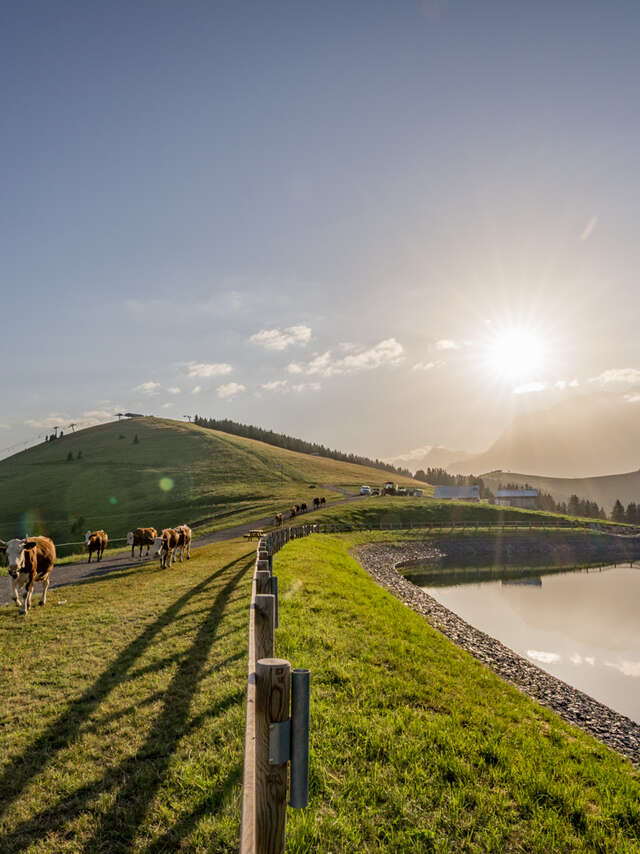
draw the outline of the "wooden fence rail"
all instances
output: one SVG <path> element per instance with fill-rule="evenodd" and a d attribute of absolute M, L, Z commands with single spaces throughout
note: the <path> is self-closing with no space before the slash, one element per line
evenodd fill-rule
<path fill-rule="evenodd" d="M 277 551 L 292 540 L 317 532 L 318 526 L 311 524 L 273 530 L 258 542 L 251 596 L 248 647 L 248 669 L 240 853 L 245 854 L 283 854 L 285 842 L 289 762 L 293 755 L 291 782 L 292 789 L 291 806 L 306 807 L 308 784 L 308 671 L 295 670 L 293 675 L 304 677 L 296 680 L 295 703 L 290 704 L 292 672 L 290 662 L 275 657 L 275 630 L 277 623 L 277 580 L 273 574 L 273 558 Z M 300 684 L 307 687 L 300 693 Z"/>

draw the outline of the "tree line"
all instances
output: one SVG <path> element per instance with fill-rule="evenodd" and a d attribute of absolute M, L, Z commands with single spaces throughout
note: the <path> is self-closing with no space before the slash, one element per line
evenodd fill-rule
<path fill-rule="evenodd" d="M 374 459 L 351 453 L 347 453 L 332 449 L 318 443 L 309 442 L 301 439 L 261 428 L 256 426 L 243 424 L 227 419 L 204 418 L 196 414 L 193 420 L 198 426 L 264 442 L 271 445 L 285 449 L 371 467 L 395 474 L 411 478 L 412 474 L 408 469 L 394 466 L 378 459 Z"/>

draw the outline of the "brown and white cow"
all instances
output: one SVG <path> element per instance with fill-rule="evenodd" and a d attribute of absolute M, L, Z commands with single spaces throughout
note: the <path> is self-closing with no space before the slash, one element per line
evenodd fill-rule
<path fill-rule="evenodd" d="M 35 581 L 42 583 L 42 597 L 39 604 L 43 607 L 46 603 L 46 596 L 50 581 L 50 575 L 55 563 L 56 557 L 55 545 L 50 538 L 41 536 L 22 539 L 13 539 L 7 542 L 0 541 L 0 551 L 7 554 L 10 575 L 13 583 L 13 597 L 18 607 L 22 606 L 22 613 L 26 615 L 31 607 L 31 600 Z M 20 599 L 19 590 L 24 587 L 24 601 Z"/>
<path fill-rule="evenodd" d="M 155 538 L 153 546 L 152 556 L 159 556 L 161 568 L 171 567 L 172 563 L 175 558 L 175 552 L 178 546 L 179 534 L 175 529 L 168 528 L 163 530 L 161 534 Z"/>
<path fill-rule="evenodd" d="M 275 525 L 279 527 L 282 526 L 283 522 L 283 514 L 281 513 L 277 513 L 275 517 Z"/>
<path fill-rule="evenodd" d="M 97 552 L 97 561 L 101 561 L 104 551 L 108 544 L 108 536 L 104 530 L 94 531 L 95 532 L 87 531 L 85 535 L 85 546 L 87 547 L 89 555 L 88 560 L 89 564 L 91 561 L 91 556 L 93 552 Z"/>
<path fill-rule="evenodd" d="M 178 543 L 176 552 L 180 550 L 180 561 L 182 562 L 186 552 L 186 560 L 190 559 L 192 532 L 189 526 L 183 523 L 175 529 L 178 534 Z"/>
<path fill-rule="evenodd" d="M 142 549 L 144 545 L 148 546 L 144 556 L 149 556 L 149 548 L 153 545 L 157 535 L 157 530 L 152 527 L 141 527 L 127 533 L 127 544 L 131 546 L 131 557 L 134 558 L 134 547 L 139 546 L 139 557 L 142 557 Z"/>

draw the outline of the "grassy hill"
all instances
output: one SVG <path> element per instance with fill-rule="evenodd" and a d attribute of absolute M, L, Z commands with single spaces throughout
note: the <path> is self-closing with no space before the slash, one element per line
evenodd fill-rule
<path fill-rule="evenodd" d="M 361 483 L 382 484 L 389 476 L 385 471 L 286 450 L 259 442 L 168 419 L 142 417 L 93 427 L 35 447 L 0 461 L 0 537 L 7 538 L 25 533 L 48 533 L 60 542 L 78 540 L 85 529 L 102 527 L 113 537 L 121 537 L 135 525 L 152 525 L 156 527 L 206 520 L 211 529 L 273 513 L 304 501 L 310 504 L 315 494 L 342 498 L 340 490 L 356 491 Z M 404 483 L 413 483 L 410 479 L 393 478 Z"/>
<path fill-rule="evenodd" d="M 556 501 L 568 501 L 573 493 L 584 499 L 595 501 L 609 513 L 618 498 L 626 507 L 627 503 L 640 501 L 640 470 L 627 473 L 585 478 L 560 478 L 507 472 L 482 474 L 483 481 L 495 492 L 500 483 L 514 483 L 520 485 L 528 484 L 552 495 Z"/>

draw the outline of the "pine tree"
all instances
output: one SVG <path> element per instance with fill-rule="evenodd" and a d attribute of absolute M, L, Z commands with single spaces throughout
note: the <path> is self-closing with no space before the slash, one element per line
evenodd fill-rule
<path fill-rule="evenodd" d="M 625 511 L 623 506 L 619 499 L 617 499 L 613 507 L 612 513 L 611 517 L 613 522 L 625 522 Z"/>

